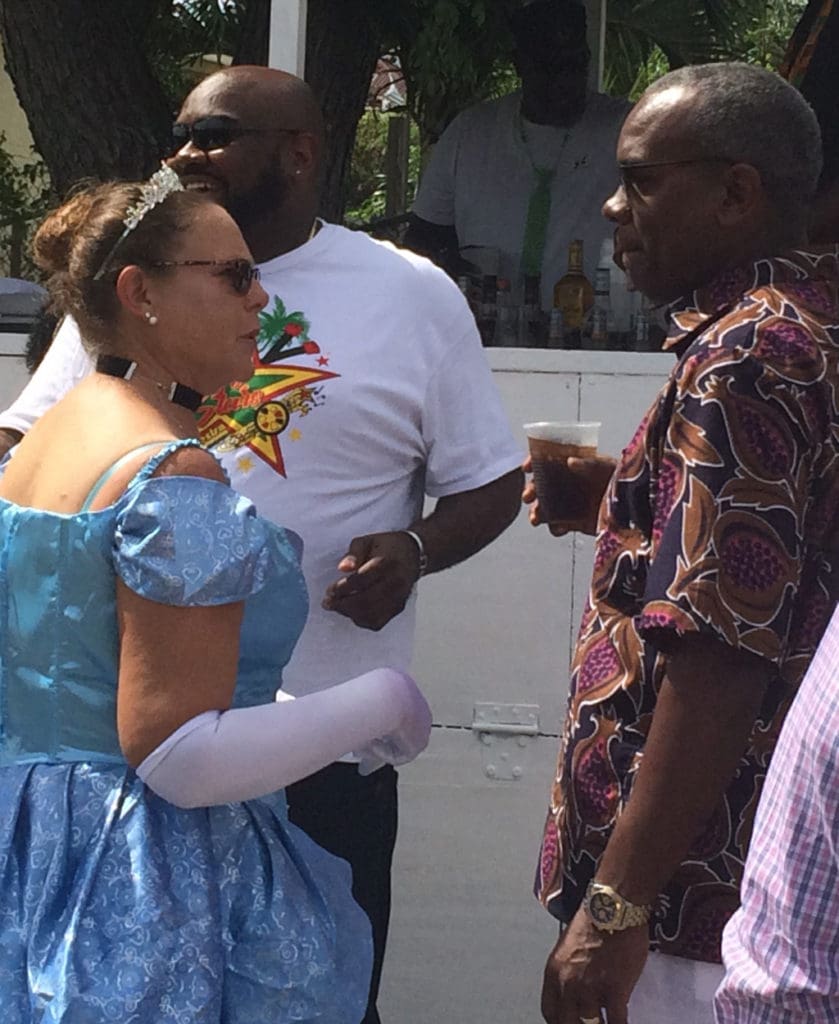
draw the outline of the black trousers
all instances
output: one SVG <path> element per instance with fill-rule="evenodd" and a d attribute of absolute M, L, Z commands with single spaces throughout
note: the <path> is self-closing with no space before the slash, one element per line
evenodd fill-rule
<path fill-rule="evenodd" d="M 371 920 L 374 946 L 374 964 L 367 1011 L 362 1024 L 381 1024 L 376 1004 L 384 957 L 391 903 L 391 866 L 397 831 L 397 772 L 388 765 L 368 776 L 360 776 L 355 764 L 335 763 L 286 789 L 290 819 L 323 848 L 349 862 L 353 872 L 353 896 Z"/>

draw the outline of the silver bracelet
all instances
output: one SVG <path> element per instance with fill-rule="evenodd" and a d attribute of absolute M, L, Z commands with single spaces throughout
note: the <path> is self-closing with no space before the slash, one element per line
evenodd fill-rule
<path fill-rule="evenodd" d="M 413 539 L 417 546 L 419 554 L 419 576 L 421 577 L 426 573 L 428 565 L 428 559 L 422 538 L 415 532 L 407 529 L 401 531 Z"/>

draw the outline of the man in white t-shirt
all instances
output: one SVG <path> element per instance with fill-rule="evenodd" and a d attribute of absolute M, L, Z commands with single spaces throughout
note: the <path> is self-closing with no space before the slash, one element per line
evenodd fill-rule
<path fill-rule="evenodd" d="M 575 0 L 536 0 L 515 12 L 511 21 L 513 60 L 522 85 L 519 91 L 466 109 L 454 119 L 436 143 L 420 183 L 405 244 L 452 268 L 452 252 L 484 271 L 515 279 L 525 275 L 541 275 L 542 308 L 550 309 L 554 285 L 567 268 L 570 241 L 581 239 L 584 244 L 584 270 L 593 284 L 603 242 L 612 236 L 600 213 L 602 203 L 618 184 L 614 156 L 619 131 L 630 104 L 586 89 L 590 56 L 586 40 L 586 9 Z"/>
<path fill-rule="evenodd" d="M 521 487 L 520 452 L 513 440 L 468 307 L 453 283 L 429 261 L 316 218 L 322 130 L 321 114 L 307 86 L 293 76 L 269 69 L 237 67 L 211 75 L 188 96 L 173 132 L 180 147 L 170 161 L 188 187 L 206 191 L 234 215 L 259 265 L 270 300 L 264 312 L 253 379 L 207 398 L 199 411 L 201 439 L 221 457 L 235 487 L 253 500 L 261 512 L 299 533 L 304 539 L 303 567 L 311 597 L 310 619 L 284 675 L 283 688 L 296 695 L 333 685 L 378 665 L 407 668 L 412 655 L 415 583 L 422 571 L 436 572 L 468 557 L 495 538 L 516 517 Z M 378 1022 L 375 1002 L 389 916 L 390 867 L 396 828 L 396 773 L 388 767 L 362 778 L 354 764 L 337 764 L 288 790 L 290 816 L 321 844 L 353 864 L 355 896 L 372 919 L 377 958 L 366 1023 Z M 72 321 L 65 321 L 41 367 L 14 406 L 0 417 L 0 427 L 21 432 L 91 368 Z M 422 517 L 424 495 L 438 499 L 433 512 Z"/>

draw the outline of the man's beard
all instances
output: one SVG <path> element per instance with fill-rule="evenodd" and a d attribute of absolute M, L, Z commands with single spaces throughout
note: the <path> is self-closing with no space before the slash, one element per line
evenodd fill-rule
<path fill-rule="evenodd" d="M 241 229 L 251 226 L 271 215 L 284 203 L 289 194 L 289 179 L 279 168 L 268 168 L 254 186 L 245 192 L 228 193 L 226 208 L 228 212 Z"/>

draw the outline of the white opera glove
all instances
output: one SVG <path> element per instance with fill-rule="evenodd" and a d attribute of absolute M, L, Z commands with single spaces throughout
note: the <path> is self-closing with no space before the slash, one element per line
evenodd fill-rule
<path fill-rule="evenodd" d="M 248 708 L 204 712 L 186 722 L 151 752 L 137 768 L 137 775 L 157 794 L 177 806 L 191 808 L 255 799 L 290 785 L 353 751 L 363 751 L 378 739 L 387 745 L 377 750 L 389 752 L 402 764 L 418 755 L 428 743 L 432 713 L 413 679 L 402 672 L 388 668 L 375 670 L 342 684 L 298 698 Z"/>
<path fill-rule="evenodd" d="M 352 756 L 359 760 L 358 769 L 360 775 L 367 776 L 387 764 L 397 766 L 407 764 L 416 758 L 427 746 L 431 719 L 430 709 L 420 691 L 416 689 L 417 706 L 416 713 L 407 716 L 405 728 L 388 736 L 374 739 L 362 749 L 354 752 Z M 297 698 L 279 689 L 276 695 L 276 701 L 292 701 Z"/>
<path fill-rule="evenodd" d="M 431 711 L 420 690 L 415 687 L 414 692 L 416 707 L 414 711 L 407 715 L 402 729 L 387 736 L 374 739 L 362 749 L 354 752 L 352 756 L 359 759 L 359 774 L 367 776 L 387 764 L 397 766 L 407 764 L 416 758 L 427 746 L 431 724 Z M 291 701 L 297 699 L 292 695 L 280 690 L 276 694 L 276 701 Z"/>
<path fill-rule="evenodd" d="M 362 748 L 354 752 L 359 759 L 359 773 L 366 776 L 386 764 L 397 766 L 406 764 L 413 760 L 424 750 L 428 743 L 432 720 L 430 708 L 418 688 L 414 688 L 413 694 L 407 698 L 413 702 L 413 707 L 406 713 L 399 728 L 385 735 L 374 738 Z"/>

